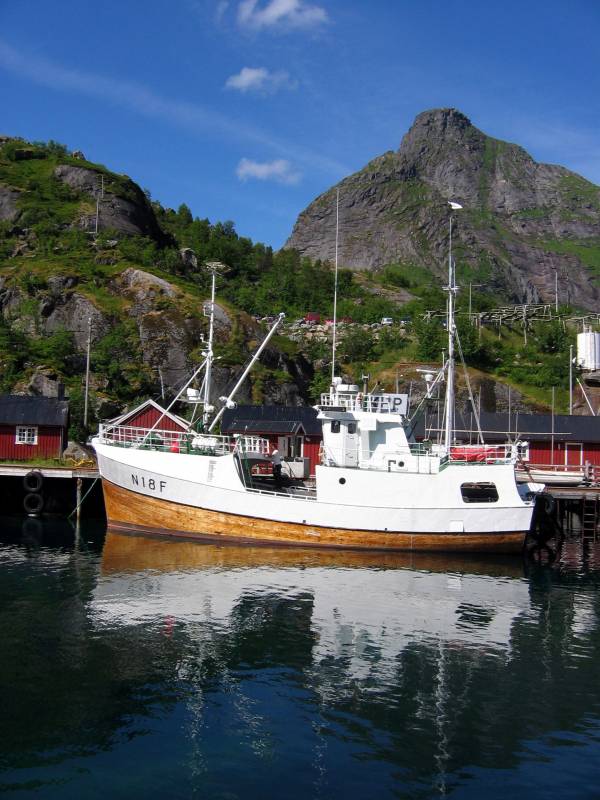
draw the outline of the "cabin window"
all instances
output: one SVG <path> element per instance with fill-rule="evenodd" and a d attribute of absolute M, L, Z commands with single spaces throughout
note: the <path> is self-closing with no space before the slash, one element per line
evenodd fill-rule
<path fill-rule="evenodd" d="M 331 423 L 331 433 L 336 433 L 336 434 L 340 432 L 340 421 L 338 420 L 333 420 Z"/>
<path fill-rule="evenodd" d="M 356 423 L 352 422 L 348 424 L 347 428 L 348 434 L 355 434 L 357 429 L 357 427 Z"/>
<path fill-rule="evenodd" d="M 16 431 L 16 444 L 31 445 L 37 445 L 38 441 L 38 428 L 35 426 L 17 426 Z"/>
<path fill-rule="evenodd" d="M 499 498 L 498 492 L 494 483 L 482 482 L 480 483 L 465 483 L 461 485 L 461 490 L 462 498 L 465 503 L 487 503 L 497 502 Z"/>

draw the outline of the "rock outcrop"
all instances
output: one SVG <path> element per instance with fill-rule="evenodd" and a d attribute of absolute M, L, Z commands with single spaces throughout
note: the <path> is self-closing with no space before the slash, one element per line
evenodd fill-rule
<path fill-rule="evenodd" d="M 88 195 L 96 202 L 97 195 L 100 194 L 100 201 L 98 207 L 98 230 L 114 230 L 126 235 L 141 235 L 148 236 L 159 242 L 164 241 L 164 235 L 159 227 L 152 207 L 138 185 L 126 177 L 122 177 L 117 184 L 107 175 L 104 189 L 102 193 L 102 179 L 103 173 L 89 168 L 62 164 L 54 170 L 55 177 L 73 189 Z M 95 214 L 88 214 L 80 220 L 82 226 L 89 229 L 95 222 Z"/>
<path fill-rule="evenodd" d="M 333 260 L 335 247 L 336 192 L 339 188 L 340 207 L 339 264 L 355 270 L 374 270 L 391 263 L 415 264 L 442 278 L 447 254 L 448 200 L 455 200 L 465 207 L 455 217 L 455 253 L 458 265 L 467 267 L 474 279 L 518 302 L 554 301 L 555 275 L 558 270 L 560 300 L 586 308 L 598 308 L 600 293 L 595 277 L 600 269 L 600 188 L 563 167 L 537 163 L 521 147 L 486 136 L 456 109 L 438 109 L 419 114 L 396 152 L 387 152 L 316 199 L 300 214 L 286 246 L 314 259 Z"/>
<path fill-rule="evenodd" d="M 16 190 L 0 184 L 0 222 L 5 221 L 12 222 L 17 219 L 19 212 L 17 205 L 17 201 L 19 197 L 19 192 Z"/>

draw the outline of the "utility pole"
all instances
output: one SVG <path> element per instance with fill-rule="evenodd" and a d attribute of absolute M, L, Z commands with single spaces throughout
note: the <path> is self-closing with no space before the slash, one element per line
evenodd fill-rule
<path fill-rule="evenodd" d="M 84 407 L 84 426 L 87 430 L 88 420 L 88 407 L 89 385 L 90 362 L 91 340 L 91 334 L 92 320 L 90 316 L 88 319 L 88 336 L 87 343 L 86 366 L 85 392 Z"/>
<path fill-rule="evenodd" d="M 555 310 L 557 314 L 558 312 L 559 305 L 558 300 L 558 270 L 559 269 L 555 268 Z"/>
<path fill-rule="evenodd" d="M 573 413 L 573 345 L 570 345 L 569 350 L 569 414 L 572 415 Z"/>
<path fill-rule="evenodd" d="M 472 288 L 478 288 L 484 286 L 484 284 L 474 284 L 470 282 L 469 285 L 469 321 L 472 325 L 471 313 L 472 315 Z"/>

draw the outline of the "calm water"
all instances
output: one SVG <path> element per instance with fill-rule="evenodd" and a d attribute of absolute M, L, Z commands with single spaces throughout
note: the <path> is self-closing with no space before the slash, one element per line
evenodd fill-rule
<path fill-rule="evenodd" d="M 75 547 L 71 528 L 3 519 L 0 540 L 0 791 L 16 798 L 341 798 L 548 798 L 600 797 L 600 553 L 570 544 L 552 566 L 525 565 L 519 560 L 397 557 L 252 548 L 228 548 L 108 534 L 88 524 Z"/>

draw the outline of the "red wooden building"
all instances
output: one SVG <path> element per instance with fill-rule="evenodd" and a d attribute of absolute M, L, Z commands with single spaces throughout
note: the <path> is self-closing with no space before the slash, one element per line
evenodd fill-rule
<path fill-rule="evenodd" d="M 180 432 L 188 430 L 190 426 L 189 422 L 171 412 L 167 411 L 152 399 L 148 399 L 135 408 L 126 412 L 118 417 L 108 421 L 107 425 L 117 425 L 123 427 L 130 427 L 144 429 L 151 429 L 156 425 L 157 429 Z"/>
<path fill-rule="evenodd" d="M 0 395 L 0 460 L 28 460 L 38 458 L 60 458 L 68 443 L 69 403 L 63 399 L 21 395 Z"/>
<path fill-rule="evenodd" d="M 305 406 L 292 407 L 282 406 L 263 406 L 241 405 L 233 409 L 227 409 L 223 415 L 221 428 L 224 435 L 243 434 L 261 436 L 269 441 L 271 453 L 276 447 L 284 461 L 284 470 L 297 476 L 314 476 L 316 467 L 319 462 L 319 456 L 322 439 L 322 427 L 314 408 Z"/>
<path fill-rule="evenodd" d="M 530 466 L 551 467 L 560 470 L 591 467 L 590 472 L 600 473 L 600 418 L 591 416 L 559 415 L 543 414 L 501 413 L 481 412 L 480 423 L 485 442 L 491 444 L 500 444 L 517 441 L 521 442 L 521 459 Z M 464 443 L 477 443 L 477 430 L 474 414 L 457 415 L 455 432 L 457 441 Z M 417 439 L 429 438 L 436 439 L 439 434 L 439 422 L 431 415 L 428 421 L 420 421 L 416 431 Z"/>
<path fill-rule="evenodd" d="M 481 416 L 481 425 L 486 442 L 495 443 L 518 440 L 523 442 L 522 459 L 532 465 L 564 467 L 583 467 L 587 464 L 600 466 L 600 417 L 587 416 L 513 413 L 510 417 L 505 413 L 493 413 L 483 412 Z"/>

